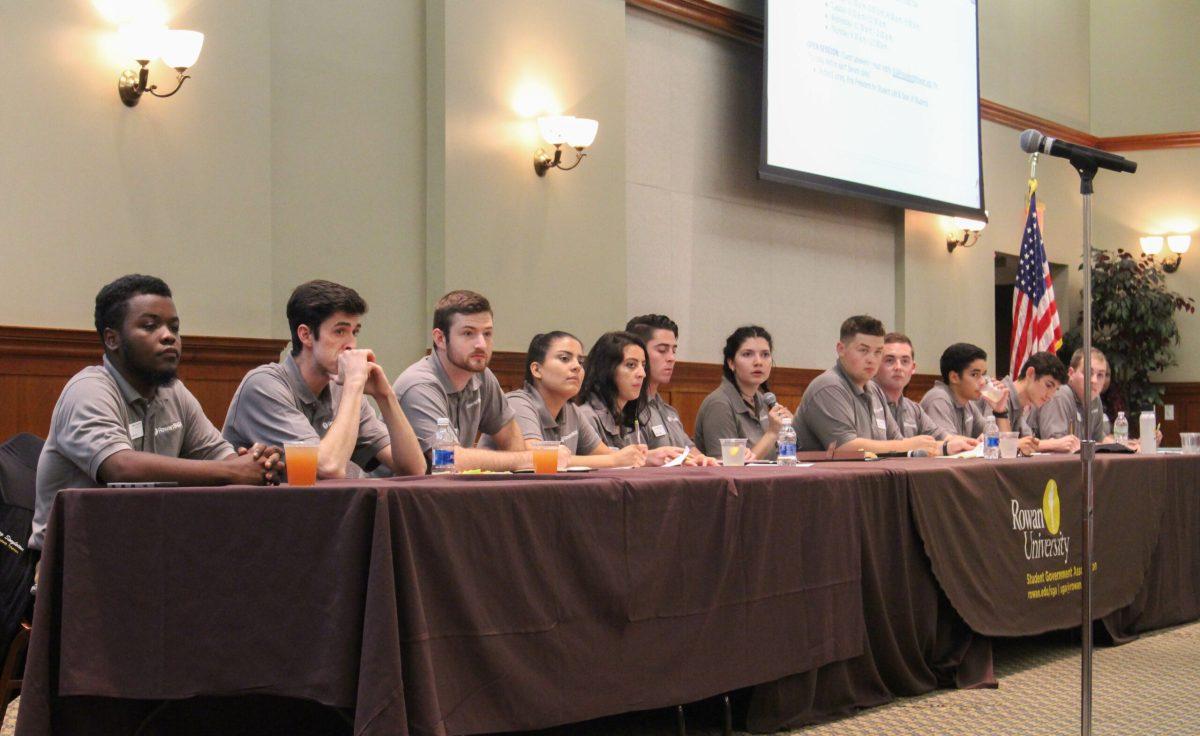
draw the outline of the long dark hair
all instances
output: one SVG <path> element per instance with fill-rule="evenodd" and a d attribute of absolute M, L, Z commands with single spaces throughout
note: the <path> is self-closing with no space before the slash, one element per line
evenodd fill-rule
<path fill-rule="evenodd" d="M 533 337 L 528 348 L 525 363 L 525 382 L 533 386 L 535 379 L 531 370 L 531 364 L 536 362 L 540 364 L 545 362 L 547 353 L 552 343 L 561 338 L 570 338 L 582 344 L 577 337 L 570 333 L 563 331 L 553 331 L 538 334 Z"/>
<path fill-rule="evenodd" d="M 647 398 L 648 381 L 644 380 L 637 400 L 627 402 L 623 410 L 617 411 L 618 392 L 614 378 L 616 370 L 624 361 L 624 349 L 632 344 L 643 351 L 643 361 L 649 357 L 645 344 L 638 336 L 626 331 L 607 332 L 597 340 L 588 354 L 585 366 L 585 377 L 580 391 L 575 399 L 576 403 L 584 404 L 593 396 L 598 396 L 620 426 L 631 428 L 646 404 Z"/>
<path fill-rule="evenodd" d="M 763 327 L 756 325 L 741 326 L 728 336 L 723 351 L 722 371 L 725 378 L 736 387 L 737 383 L 736 376 L 729 364 L 735 357 L 742 344 L 747 340 L 753 338 L 764 338 L 768 343 L 769 348 L 773 351 L 773 341 L 769 332 Z M 769 381 L 765 381 L 760 385 L 759 390 L 765 392 L 769 391 Z"/>

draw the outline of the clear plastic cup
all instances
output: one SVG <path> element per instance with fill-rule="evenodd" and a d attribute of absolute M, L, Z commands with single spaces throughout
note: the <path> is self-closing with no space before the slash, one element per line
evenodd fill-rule
<path fill-rule="evenodd" d="M 1014 458 L 1018 456 L 1019 433 L 1015 431 L 1000 432 L 999 444 L 1000 458 Z"/>
<path fill-rule="evenodd" d="M 1194 432 L 1185 432 L 1180 434 L 1182 454 L 1200 454 L 1200 433 Z"/>
<path fill-rule="evenodd" d="M 535 473 L 558 473 L 558 467 L 560 441 L 538 441 L 533 443 L 532 451 L 532 459 Z"/>
<path fill-rule="evenodd" d="M 318 456 L 318 443 L 284 443 L 284 458 L 288 485 L 295 486 L 310 486 L 315 485 L 317 478 Z"/>
<path fill-rule="evenodd" d="M 744 438 L 732 438 L 730 439 L 721 439 L 722 461 L 723 466 L 730 467 L 744 466 L 746 461 L 746 455 L 748 447 L 748 441 Z"/>

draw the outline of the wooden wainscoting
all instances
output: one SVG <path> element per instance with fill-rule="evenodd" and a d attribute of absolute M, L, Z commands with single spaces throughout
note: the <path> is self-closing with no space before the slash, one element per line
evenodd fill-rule
<path fill-rule="evenodd" d="M 29 432 L 46 437 L 53 408 L 66 381 L 85 366 L 98 364 L 103 355 L 96 331 L 0 326 L 0 441 L 19 432 Z M 178 374 L 204 408 L 206 414 L 219 428 L 224 421 L 229 401 L 244 375 L 255 366 L 277 360 L 287 340 L 184 335 L 183 358 Z"/>
<path fill-rule="evenodd" d="M 1163 383 L 1166 389 L 1163 399 L 1165 404 L 1172 404 L 1174 408 L 1174 419 L 1170 421 L 1162 420 L 1163 445 L 1169 447 L 1180 447 L 1180 433 L 1187 431 L 1200 431 L 1200 383 L 1193 382 Z M 1131 433 L 1136 434 L 1137 417 L 1130 417 Z M 1158 409 L 1158 416 L 1163 418 L 1163 409 Z"/>

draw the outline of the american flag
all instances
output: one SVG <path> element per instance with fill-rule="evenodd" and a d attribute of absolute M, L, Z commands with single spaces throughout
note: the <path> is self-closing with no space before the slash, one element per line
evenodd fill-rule
<path fill-rule="evenodd" d="M 1022 239 L 1014 294 L 1011 345 L 1010 375 L 1016 379 L 1026 359 L 1035 352 L 1060 349 L 1062 342 L 1062 333 L 1048 264 L 1037 213 L 1036 190 L 1030 196 L 1027 220 Z"/>

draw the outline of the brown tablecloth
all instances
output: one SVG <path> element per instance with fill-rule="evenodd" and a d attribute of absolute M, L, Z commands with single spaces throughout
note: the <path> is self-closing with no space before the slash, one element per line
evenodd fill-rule
<path fill-rule="evenodd" d="M 749 468 L 593 473 L 579 476 L 467 477 L 323 484 L 314 489 L 65 490 L 56 500 L 48 533 L 17 732 L 119 733 L 144 713 L 148 702 L 206 695 L 279 695 L 353 710 L 355 734 L 458 734 L 540 727 L 612 713 L 690 701 L 860 655 L 863 644 L 858 480 L 834 470 Z M 93 696 L 124 699 L 99 704 Z"/>
<path fill-rule="evenodd" d="M 989 635 L 1028 635 L 1080 625 L 1080 595 L 1082 474 L 1078 457 L 1040 457 L 1000 461 L 905 460 L 872 464 L 871 468 L 890 472 L 894 485 L 861 491 L 864 601 L 868 643 L 862 656 L 758 686 L 751 694 L 748 727 L 761 732 L 792 728 L 945 685 L 972 687 L 994 684 Z M 1099 456 L 1095 465 L 1095 515 L 1093 615 L 1102 620 L 1115 641 L 1124 641 L 1142 631 L 1200 618 L 1200 457 L 1164 456 Z M 1047 483 L 1055 480 L 1058 514 L 1048 513 Z M 844 470 L 866 480 L 867 469 L 842 464 Z"/>

